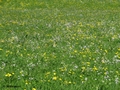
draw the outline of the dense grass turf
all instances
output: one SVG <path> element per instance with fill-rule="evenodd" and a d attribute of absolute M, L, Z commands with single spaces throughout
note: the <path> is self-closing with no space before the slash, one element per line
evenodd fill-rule
<path fill-rule="evenodd" d="M 0 0 L 0 90 L 120 90 L 120 19 L 120 1 L 118 0 L 71 0 Z"/>

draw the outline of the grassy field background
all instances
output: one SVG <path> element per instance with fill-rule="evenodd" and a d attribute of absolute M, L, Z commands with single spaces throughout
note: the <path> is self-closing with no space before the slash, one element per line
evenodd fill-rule
<path fill-rule="evenodd" d="M 0 0 L 0 90 L 120 90 L 120 18 L 120 0 Z"/>

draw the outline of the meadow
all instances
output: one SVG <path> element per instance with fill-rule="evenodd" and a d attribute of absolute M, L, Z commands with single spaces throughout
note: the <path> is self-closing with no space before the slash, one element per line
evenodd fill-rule
<path fill-rule="evenodd" d="M 120 0 L 0 0 L 0 90 L 120 90 Z"/>

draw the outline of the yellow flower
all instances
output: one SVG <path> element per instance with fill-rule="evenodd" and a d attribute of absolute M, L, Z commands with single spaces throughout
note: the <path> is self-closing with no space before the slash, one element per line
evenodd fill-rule
<path fill-rule="evenodd" d="M 13 74 L 8 73 L 4 76 L 9 77 L 13 76 L 11 75 Z"/>
<path fill-rule="evenodd" d="M 49 75 L 50 73 L 51 72 L 47 72 L 46 75 Z"/>
<path fill-rule="evenodd" d="M 20 54 L 21 57 L 23 57 L 23 54 Z"/>
<path fill-rule="evenodd" d="M 109 51 L 105 50 L 106 53 Z"/>
<path fill-rule="evenodd" d="M 60 81 L 63 81 L 61 80 L 63 79 L 59 78 Z"/>
<path fill-rule="evenodd" d="M 118 48 L 118 51 L 120 51 L 120 48 Z"/>
<path fill-rule="evenodd" d="M 73 82 L 69 81 L 68 83 L 71 84 Z"/>
<path fill-rule="evenodd" d="M 5 40 L 1 40 L 2 44 L 4 41 Z"/>
<path fill-rule="evenodd" d="M 74 53 L 77 53 L 77 50 L 74 50 Z"/>
<path fill-rule="evenodd" d="M 117 58 L 120 59 L 120 55 L 117 55 Z"/>
<path fill-rule="evenodd" d="M 119 75 L 119 72 L 117 70 L 116 73 L 117 74 Z"/>
<path fill-rule="evenodd" d="M 94 66 L 93 70 L 96 71 L 98 70 L 96 66 Z"/>
<path fill-rule="evenodd" d="M 56 75 L 56 73 L 52 73 L 55 75 Z"/>
<path fill-rule="evenodd" d="M 50 82 L 50 80 L 47 81 Z"/>
<path fill-rule="evenodd" d="M 36 90 L 36 88 L 32 88 L 32 90 Z"/>
<path fill-rule="evenodd" d="M 57 77 L 55 76 L 51 79 L 56 80 L 57 80 Z"/>
<path fill-rule="evenodd" d="M 32 88 L 32 90 L 36 90 L 36 88 Z"/>
<path fill-rule="evenodd" d="M 87 62 L 87 66 L 90 66 L 90 62 Z"/>
<path fill-rule="evenodd" d="M 87 68 L 83 67 L 82 66 L 82 70 L 85 70 Z"/>
<path fill-rule="evenodd" d="M 27 80 L 25 82 L 26 85 L 29 84 Z"/>
<path fill-rule="evenodd" d="M 81 78 L 84 76 L 80 75 L 80 79 Z"/>
<path fill-rule="evenodd" d="M 83 73 L 85 71 L 86 67 L 81 67 Z"/>
<path fill-rule="evenodd" d="M 0 52 L 1 51 L 4 49 L 0 48 Z"/>

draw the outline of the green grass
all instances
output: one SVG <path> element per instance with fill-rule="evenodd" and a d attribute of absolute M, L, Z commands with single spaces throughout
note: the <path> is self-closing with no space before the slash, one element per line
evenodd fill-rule
<path fill-rule="evenodd" d="M 0 0 L 0 90 L 120 90 L 120 20 L 119 22 L 120 14 L 120 0 L 100 0 L 94 1 L 84 0 Z"/>

